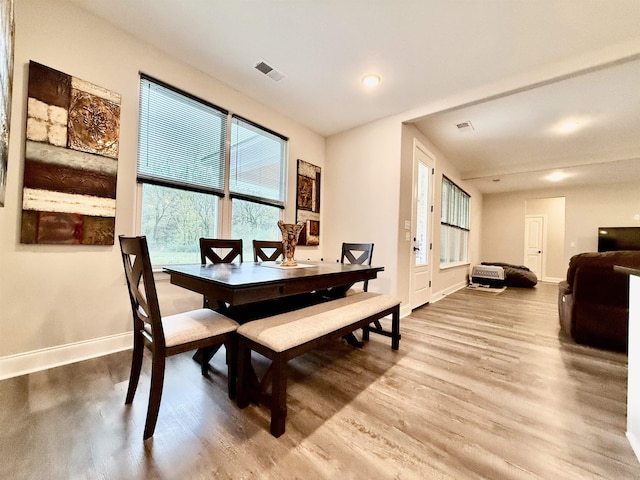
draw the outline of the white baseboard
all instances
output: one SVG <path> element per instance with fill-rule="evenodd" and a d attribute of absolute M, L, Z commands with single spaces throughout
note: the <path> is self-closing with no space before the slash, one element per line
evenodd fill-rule
<path fill-rule="evenodd" d="M 637 438 L 632 432 L 628 431 L 627 430 L 626 435 L 628 440 L 638 460 L 640 461 L 640 439 Z"/>
<path fill-rule="evenodd" d="M 407 304 L 405 305 L 401 305 L 400 310 L 400 318 L 403 318 L 411 314 L 411 310 L 412 311 L 409 305 Z"/>
<path fill-rule="evenodd" d="M 468 283 L 464 282 L 460 282 L 440 291 L 433 293 L 432 294 L 430 303 L 434 303 L 457 291 L 466 287 Z"/>
<path fill-rule="evenodd" d="M 105 355 L 132 348 L 132 332 L 120 334 L 38 350 L 8 356 L 0 357 L 0 380 L 30 373 Z"/>
<path fill-rule="evenodd" d="M 550 277 L 544 277 L 542 280 L 542 281 L 552 283 L 559 283 L 564 280 L 565 280 L 564 278 Z"/>

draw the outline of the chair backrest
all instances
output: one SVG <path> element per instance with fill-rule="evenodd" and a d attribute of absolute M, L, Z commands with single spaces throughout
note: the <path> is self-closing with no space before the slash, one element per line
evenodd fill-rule
<path fill-rule="evenodd" d="M 345 257 L 349 264 L 361 264 L 371 265 L 374 245 L 373 243 L 342 243 L 341 263 L 345 263 Z M 363 290 L 367 292 L 368 286 L 368 281 L 364 281 Z"/>
<path fill-rule="evenodd" d="M 283 256 L 283 245 L 281 241 L 269 241 L 253 240 L 254 262 L 263 261 L 273 261 L 277 260 L 281 256 Z M 272 253 L 267 253 L 270 251 Z"/>
<path fill-rule="evenodd" d="M 119 239 L 125 275 L 127 282 L 132 310 L 134 326 L 134 331 L 139 331 L 149 343 L 153 343 L 157 346 L 164 346 L 165 343 L 158 300 L 148 248 L 145 236 L 127 237 L 120 235 Z"/>
<path fill-rule="evenodd" d="M 206 264 L 208 259 L 212 263 L 216 264 L 221 263 L 233 263 L 239 256 L 239 261 L 243 263 L 243 244 L 242 239 L 222 239 L 200 238 L 200 245 L 201 263 Z"/>

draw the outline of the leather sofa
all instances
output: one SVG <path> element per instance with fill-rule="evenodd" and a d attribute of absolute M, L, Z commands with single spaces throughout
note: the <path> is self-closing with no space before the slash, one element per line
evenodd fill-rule
<path fill-rule="evenodd" d="M 614 265 L 640 268 L 640 251 L 616 251 L 603 253 L 589 252 L 573 256 L 570 260 L 566 281 L 560 282 L 558 296 L 559 317 L 561 329 L 578 343 L 618 351 L 627 351 L 628 337 L 628 316 L 629 300 L 628 275 L 615 271 Z"/>

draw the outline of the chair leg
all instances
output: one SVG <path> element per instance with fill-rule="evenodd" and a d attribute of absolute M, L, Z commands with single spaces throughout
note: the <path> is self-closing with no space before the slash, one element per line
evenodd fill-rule
<path fill-rule="evenodd" d="M 238 363 L 238 352 L 237 337 L 234 333 L 227 341 L 225 345 L 228 371 L 228 394 L 230 399 L 235 399 L 237 391 Z"/>
<path fill-rule="evenodd" d="M 152 365 L 151 386 L 144 434 L 143 438 L 145 440 L 152 436 L 154 432 L 160 407 L 163 385 L 165 365 L 165 357 L 157 354 L 154 352 L 153 364 Z"/>
<path fill-rule="evenodd" d="M 237 390 L 236 401 L 239 408 L 244 408 L 248 406 L 250 401 L 249 381 L 251 366 L 251 352 L 244 338 L 242 337 L 237 339 L 237 358 L 236 362 L 237 366 Z"/>
<path fill-rule="evenodd" d="M 126 397 L 125 404 L 129 404 L 133 401 L 139 380 L 143 358 L 144 344 L 141 336 L 137 331 L 134 335 L 134 342 L 132 356 L 130 376 L 127 394 Z"/>

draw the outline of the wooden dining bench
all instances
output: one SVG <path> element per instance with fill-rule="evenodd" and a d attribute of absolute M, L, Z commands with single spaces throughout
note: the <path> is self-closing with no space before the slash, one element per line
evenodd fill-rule
<path fill-rule="evenodd" d="M 289 360 L 309 351 L 329 340 L 339 338 L 360 328 L 363 328 L 363 340 L 368 340 L 369 332 L 381 333 L 391 337 L 391 349 L 398 350 L 401 337 L 399 327 L 400 320 L 399 315 L 400 299 L 389 295 L 367 292 L 357 294 L 266 318 L 245 323 L 238 328 L 238 380 L 237 403 L 240 408 L 245 408 L 251 402 L 267 404 L 271 413 L 271 421 L 270 430 L 273 436 L 278 437 L 284 433 L 287 410 L 286 404 L 287 364 Z M 257 352 L 271 360 L 271 364 L 261 382 L 256 378 L 251 363 L 251 351 Z M 386 332 L 369 324 L 391 314 L 392 331 Z M 271 394 L 266 394 L 270 382 Z"/>

